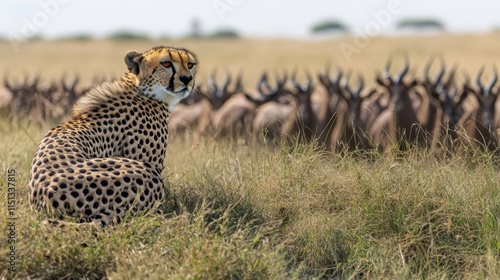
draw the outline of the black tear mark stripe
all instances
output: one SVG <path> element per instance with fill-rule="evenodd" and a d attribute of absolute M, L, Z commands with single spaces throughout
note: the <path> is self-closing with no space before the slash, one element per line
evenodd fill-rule
<path fill-rule="evenodd" d="M 168 89 L 172 91 L 174 91 L 174 81 L 176 72 L 173 61 L 171 50 L 168 50 L 168 54 L 170 58 L 171 64 L 172 62 L 171 70 L 172 68 L 172 75 L 170 79 Z"/>
<path fill-rule="evenodd" d="M 174 89 L 174 81 L 176 73 L 176 70 L 172 63 L 172 68 L 171 66 L 172 71 L 172 75 L 169 82 L 169 88 L 172 92 Z"/>

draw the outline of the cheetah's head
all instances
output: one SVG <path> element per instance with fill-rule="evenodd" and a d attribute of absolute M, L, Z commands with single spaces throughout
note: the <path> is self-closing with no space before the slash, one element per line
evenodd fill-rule
<path fill-rule="evenodd" d="M 160 46 L 142 53 L 135 51 L 128 51 L 125 57 L 125 62 L 130 72 L 136 76 L 136 84 L 145 95 L 167 104 L 173 108 L 179 101 L 188 96 L 195 86 L 195 77 L 197 70 L 197 60 L 195 55 L 186 49 Z"/>

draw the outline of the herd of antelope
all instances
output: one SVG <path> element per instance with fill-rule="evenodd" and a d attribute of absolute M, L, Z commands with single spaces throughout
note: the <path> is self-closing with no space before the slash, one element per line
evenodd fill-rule
<path fill-rule="evenodd" d="M 170 119 L 170 131 L 176 138 L 192 134 L 234 138 L 268 143 L 315 142 L 329 151 L 360 151 L 374 149 L 384 150 L 391 144 L 402 149 L 417 146 L 434 150 L 452 149 L 460 143 L 496 152 L 498 146 L 500 123 L 500 115 L 497 111 L 500 87 L 496 87 L 498 75 L 495 67 L 491 79 L 487 84 L 483 83 L 484 66 L 477 74 L 474 86 L 467 76 L 460 84 L 456 78 L 457 67 L 447 70 L 442 59 L 438 74 L 431 78 L 430 70 L 434 63 L 432 57 L 425 66 L 422 77 L 409 77 L 410 63 L 406 56 L 404 66 L 396 75 L 391 74 L 392 59 L 389 59 L 383 71 L 375 76 L 376 87 L 366 88 L 363 76 L 356 79 L 357 85 L 353 86 L 349 74 L 338 68 L 333 74 L 329 69 L 317 74 L 317 81 L 305 70 L 306 82 L 297 82 L 297 70 L 289 75 L 277 75 L 272 82 L 267 72 L 261 75 L 254 89 L 243 88 L 241 74 L 234 79 L 229 72 L 223 82 L 216 82 L 215 70 L 206 83 L 197 87 L 196 93 L 177 106 Z M 13 83 L 4 77 L 4 89 L 0 90 L 0 107 L 7 106 L 10 116 L 23 115 L 37 121 L 69 115 L 71 105 L 89 89 L 77 89 L 78 77 L 68 83 L 64 77 L 58 85 L 54 83 L 46 87 L 38 86 L 38 76 L 31 81 L 27 77 L 23 83 Z"/>
<path fill-rule="evenodd" d="M 75 101 L 89 90 L 93 86 L 105 81 L 105 79 L 95 77 L 91 87 L 87 87 L 78 89 L 79 77 L 74 77 L 72 81 L 68 82 L 65 75 L 61 78 L 60 82 L 52 81 L 49 85 L 45 86 L 40 84 L 41 78 L 39 74 L 35 75 L 32 79 L 26 73 L 22 82 L 9 80 L 8 74 L 4 74 L 4 87 L 0 89 L 0 110 L 9 117 L 15 119 L 20 119 L 27 118 L 30 122 L 40 124 L 51 119 L 59 119 L 70 115 L 71 108 Z"/>

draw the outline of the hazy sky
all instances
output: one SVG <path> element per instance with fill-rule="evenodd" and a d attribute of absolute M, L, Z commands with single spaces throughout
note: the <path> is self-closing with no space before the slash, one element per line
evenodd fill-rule
<path fill-rule="evenodd" d="M 199 19 L 202 31 L 209 32 L 222 27 L 231 27 L 238 30 L 244 36 L 261 37 L 306 37 L 312 25 L 322 19 L 339 19 L 352 28 L 364 28 L 377 18 L 376 14 L 387 14 L 379 11 L 388 10 L 389 5 L 396 5 L 388 19 L 379 24 L 384 32 L 390 32 L 399 19 L 411 17 L 427 17 L 441 20 L 451 32 L 484 32 L 500 26 L 500 1 L 496 0 L 378 0 L 359 0 L 345 1 L 323 0 L 289 0 L 285 1 L 257 0 L 153 0 L 147 1 L 111 0 L 1 0 L 0 16 L 3 24 L 0 25 L 0 35 L 9 37 L 36 33 L 40 35 L 51 37 L 68 35 L 78 33 L 88 33 L 100 36 L 119 30 L 128 30 L 145 32 L 153 36 L 182 36 L 189 32 L 194 18 Z"/>

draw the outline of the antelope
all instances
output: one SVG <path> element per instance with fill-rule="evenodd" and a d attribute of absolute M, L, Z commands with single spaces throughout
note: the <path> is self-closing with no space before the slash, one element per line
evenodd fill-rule
<path fill-rule="evenodd" d="M 4 85 L 12 94 L 12 100 L 10 103 L 10 109 L 13 117 L 17 118 L 21 112 L 21 110 L 25 109 L 28 104 L 25 104 L 24 99 L 26 98 L 25 95 L 26 87 L 27 89 L 28 77 L 25 75 L 24 83 L 20 83 L 17 81 L 9 82 L 7 72 L 4 75 Z"/>
<path fill-rule="evenodd" d="M 196 127 L 199 134 L 204 134 L 210 132 L 212 129 L 212 120 L 215 113 L 234 93 L 241 90 L 241 74 L 238 75 L 235 85 L 231 88 L 232 77 L 230 73 L 227 73 L 226 79 L 220 86 L 216 81 L 216 70 L 214 70 L 209 78 L 207 89 L 203 92 L 199 87 L 196 91 L 200 93 L 194 95 L 199 97 L 197 100 L 188 100 L 177 106 L 170 118 L 170 124 L 171 129 L 174 133 L 179 134 L 186 132 L 186 130 L 194 130 Z"/>
<path fill-rule="evenodd" d="M 79 82 L 79 77 L 77 74 L 71 83 L 67 83 L 66 78 L 66 74 L 64 74 L 60 81 L 61 83 L 62 88 L 65 93 L 67 97 L 67 102 L 66 106 L 69 106 L 66 108 L 71 108 L 77 99 L 86 93 L 90 88 L 82 91 L 83 92 L 78 92 L 76 91 L 76 87 Z"/>
<path fill-rule="evenodd" d="M 402 70 L 398 75 L 394 77 L 390 75 L 391 57 L 387 63 L 384 72 L 384 78 L 381 78 L 378 74 L 376 79 L 377 83 L 387 90 L 390 96 L 389 105 L 375 120 L 370 129 L 370 133 L 379 149 L 383 150 L 389 145 L 402 140 L 407 143 L 423 143 L 422 134 L 419 130 L 426 123 L 428 115 L 428 109 L 422 101 L 419 107 L 410 95 L 410 91 L 418 85 L 416 79 L 409 83 L 404 82 L 404 78 L 409 70 L 409 61 L 405 55 L 405 64 Z M 423 100 L 429 100 L 424 95 Z"/>
<path fill-rule="evenodd" d="M 309 142 L 313 140 L 316 134 L 316 120 L 312 105 L 312 92 L 314 91 L 314 87 L 312 84 L 312 77 L 307 71 L 306 74 L 307 81 L 303 84 L 299 84 L 296 79 L 297 71 L 294 71 L 291 78 L 291 82 L 295 89 L 294 99 L 291 104 L 292 108 L 283 125 L 282 134 L 290 140 L 294 137 L 298 137 L 299 142 Z"/>
<path fill-rule="evenodd" d="M 208 81 L 208 89 L 205 94 L 205 96 L 210 103 L 214 111 L 217 111 L 233 94 L 242 90 L 242 77 L 241 73 L 238 74 L 235 85 L 231 89 L 230 87 L 232 80 L 232 75 L 228 71 L 226 81 L 222 85 L 218 85 L 215 80 L 216 74 L 215 69 Z"/>
<path fill-rule="evenodd" d="M 428 94 L 439 106 L 440 110 L 436 116 L 438 123 L 437 131 L 434 135 L 434 146 L 440 145 L 446 149 L 453 148 L 453 143 L 458 140 L 463 141 L 464 139 L 464 134 L 458 132 L 461 130 L 459 125 L 462 121 L 461 119 L 470 115 L 466 114 L 463 107 L 464 103 L 469 97 L 472 90 L 467 86 L 468 82 L 465 83 L 461 94 L 455 83 L 454 79 L 456 72 L 456 67 L 452 68 L 445 82 L 442 82 L 445 72 L 445 65 L 444 60 L 441 59 L 441 68 L 434 80 L 430 78 L 429 72 L 434 58 L 431 58 L 424 69 L 424 80 L 422 83 Z"/>
<path fill-rule="evenodd" d="M 276 86 L 273 88 L 269 87 L 267 73 L 263 73 L 257 85 L 257 90 L 248 92 L 244 90 L 238 93 L 233 94 L 215 114 L 213 119 L 213 123 L 215 130 L 218 135 L 228 135 L 234 137 L 242 136 L 251 132 L 251 128 L 255 111 L 258 107 L 267 102 L 281 98 L 286 78 L 281 79 L 277 78 Z"/>
<path fill-rule="evenodd" d="M 338 93 L 344 104 L 340 107 L 336 123 L 332 133 L 331 144 L 332 147 L 342 147 L 344 144 L 349 151 L 353 151 L 359 149 L 369 149 L 369 140 L 366 136 L 369 123 L 367 119 L 363 119 L 362 111 L 367 109 L 365 101 L 372 97 L 377 91 L 376 89 L 370 90 L 366 95 L 361 95 L 364 88 L 364 80 L 360 75 L 357 89 L 353 91 L 349 86 L 349 82 L 347 77 L 343 90 L 339 90 Z M 365 117 L 368 114 L 364 114 Z"/>
<path fill-rule="evenodd" d="M 19 87 L 17 84 L 13 85 L 8 81 L 7 77 L 7 73 L 4 73 L 4 79 L 3 84 L 4 82 L 4 86 L 1 90 L 1 95 L 0 99 L 3 101 L 0 101 L 2 105 L 0 105 L 0 107 L 6 107 L 10 105 L 12 112 L 12 106 L 15 94 Z"/>
<path fill-rule="evenodd" d="M 43 124 L 48 117 L 58 117 L 63 116 L 66 108 L 63 108 L 58 104 L 52 100 L 55 92 L 59 91 L 58 86 L 51 86 L 47 88 L 43 88 L 39 86 L 40 79 L 40 75 L 36 74 L 30 84 L 29 78 L 26 74 L 24 84 L 17 93 L 19 98 L 17 103 L 18 107 L 14 112 L 18 113 L 25 114 L 32 123 Z"/>
<path fill-rule="evenodd" d="M 476 112 L 472 114 L 470 120 L 475 124 L 473 132 L 470 136 L 472 140 L 488 150 L 493 151 L 498 148 L 498 134 L 497 130 L 499 127 L 499 123 L 495 122 L 499 117 L 496 110 L 498 96 L 498 92 L 494 92 L 493 89 L 498 80 L 498 72 L 495 66 L 493 69 L 493 76 L 490 82 L 485 86 L 482 84 L 481 79 L 485 69 L 483 66 L 477 76 L 476 82 L 478 89 L 474 91 L 474 95 L 478 102 L 478 106 Z"/>
<path fill-rule="evenodd" d="M 208 101 L 204 98 L 202 93 L 200 87 L 196 87 L 191 95 L 192 97 L 186 99 L 182 102 L 177 105 L 171 115 L 169 121 L 170 132 L 172 137 L 183 136 L 189 131 L 193 131 L 198 128 L 200 122 L 204 122 L 210 118 L 209 113 L 209 109 L 210 105 Z"/>
<path fill-rule="evenodd" d="M 254 90 L 243 90 L 241 86 L 241 73 L 234 79 L 229 72 L 222 81 L 216 82 L 216 69 L 212 73 L 204 86 L 196 89 L 199 93 L 179 104 L 170 119 L 171 132 L 179 133 L 190 127 L 200 134 L 211 132 L 221 135 L 242 136 L 247 133 L 255 139 L 278 142 L 300 136 L 299 141 L 316 141 L 328 150 L 356 150 L 369 148 L 372 139 L 381 151 L 390 144 L 398 141 L 432 148 L 452 148 L 457 143 L 466 143 L 492 151 L 498 150 L 500 126 L 500 107 L 497 69 L 493 67 L 493 75 L 487 83 L 481 82 L 486 68 L 481 68 L 474 79 L 472 87 L 469 77 L 462 85 L 455 82 L 456 66 L 448 70 L 442 56 L 435 75 L 430 75 L 431 68 L 436 66 L 435 57 L 431 57 L 423 69 L 422 80 L 408 80 L 409 59 L 405 55 L 403 68 L 395 75 L 389 73 L 392 62 L 391 56 L 380 73 L 376 74 L 376 81 L 380 87 L 365 90 L 364 78 L 360 76 L 356 84 L 340 69 L 331 75 L 328 68 L 317 74 L 318 83 L 314 85 L 311 76 L 308 72 L 304 83 L 297 82 L 297 69 L 293 71 L 290 80 L 292 87 L 285 87 L 286 77 L 276 78 L 276 83 L 270 84 L 267 73 L 262 73 Z M 4 110 L 16 118 L 26 116 L 32 122 L 43 123 L 45 119 L 64 116 L 75 101 L 86 91 L 79 86 L 79 75 L 67 80 L 65 73 L 60 81 L 53 81 L 46 86 L 41 84 L 39 75 L 27 76 L 20 83 L 4 74 L 4 88 L 0 90 L 0 108 L 4 103 L 11 106 Z M 94 83 L 100 82 L 94 77 Z"/>
<path fill-rule="evenodd" d="M 423 124 L 423 126 L 427 126 L 428 131 L 432 134 L 432 140 L 431 149 L 436 149 L 439 144 L 443 144 L 443 141 L 448 141 L 447 136 L 450 135 L 450 120 L 453 107 L 452 96 L 450 96 L 448 92 L 454 76 L 455 69 L 452 70 L 446 84 L 441 83 L 446 70 L 446 66 L 443 57 L 441 57 L 441 67 L 435 79 L 431 79 L 429 72 L 434 61 L 434 57 L 431 57 L 424 68 L 424 80 L 419 83 L 425 89 L 425 94 L 420 101 L 427 107 L 433 106 L 434 110 L 429 110 L 426 119 Z M 429 124 L 435 124 L 432 126 Z"/>
<path fill-rule="evenodd" d="M 342 90 L 340 84 L 344 74 L 340 67 L 336 74 L 331 79 L 328 65 L 324 73 L 319 73 L 317 77 L 322 87 L 316 87 L 316 90 L 311 94 L 312 102 L 312 107 L 316 124 L 316 138 L 320 146 L 325 146 L 327 150 L 332 150 L 331 140 L 334 126 L 336 124 L 337 114 L 339 107 L 339 99 L 338 92 Z"/>
<path fill-rule="evenodd" d="M 292 108 L 291 103 L 293 102 L 291 96 L 288 100 L 281 100 L 281 103 L 277 100 L 264 103 L 255 110 L 255 115 L 253 119 L 252 125 L 252 129 L 253 137 L 254 141 L 258 141 L 262 136 L 265 141 L 272 141 L 281 142 L 281 134 L 283 127 L 284 120 L 291 114 Z"/>
<path fill-rule="evenodd" d="M 38 91 L 38 84 L 40 79 L 40 75 L 35 75 L 34 79 L 30 83 L 28 74 L 25 74 L 24 80 L 22 84 L 17 84 L 10 89 L 13 94 L 12 111 L 16 116 L 20 116 L 27 115 L 32 120 L 37 121 L 41 121 L 42 115 L 35 117 L 30 117 L 37 109 L 39 113 L 42 105 L 41 102 L 40 94 Z M 9 87 L 9 82 L 5 84 Z"/>

